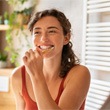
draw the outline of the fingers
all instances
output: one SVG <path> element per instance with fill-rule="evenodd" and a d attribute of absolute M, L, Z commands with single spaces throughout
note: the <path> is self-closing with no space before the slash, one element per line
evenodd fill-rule
<path fill-rule="evenodd" d="M 28 61 L 29 63 L 32 58 L 33 58 L 34 54 L 33 50 L 31 49 L 28 51 L 26 51 L 24 56 L 23 59 L 24 64 L 27 65 L 28 63 Z"/>
<path fill-rule="evenodd" d="M 28 58 L 32 57 L 34 54 L 33 50 L 31 48 L 29 51 L 25 52 L 25 56 Z"/>
<path fill-rule="evenodd" d="M 25 51 L 25 55 L 28 59 L 30 57 L 30 53 L 27 51 L 26 53 Z"/>
<path fill-rule="evenodd" d="M 41 51 L 40 53 L 39 49 L 36 48 L 34 51 L 35 56 L 42 56 Z"/>
<path fill-rule="evenodd" d="M 24 56 L 23 59 L 25 61 L 34 59 L 34 58 L 39 56 L 40 55 L 38 51 L 36 50 L 29 49 L 31 50 L 27 51 L 26 51 Z"/>
<path fill-rule="evenodd" d="M 27 57 L 25 56 L 24 55 L 23 60 L 23 61 L 25 65 L 27 61 Z"/>
<path fill-rule="evenodd" d="M 34 54 L 34 52 L 31 48 L 29 51 L 30 54 Z"/>
<path fill-rule="evenodd" d="M 25 54 L 23 58 L 24 63 L 25 63 L 33 56 L 31 55 L 35 53 L 32 52 L 32 50 L 31 48 L 30 50 L 25 52 Z"/>

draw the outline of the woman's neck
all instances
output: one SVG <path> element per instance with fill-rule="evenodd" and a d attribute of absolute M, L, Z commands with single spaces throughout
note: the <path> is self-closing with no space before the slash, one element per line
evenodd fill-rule
<path fill-rule="evenodd" d="M 44 59 L 44 60 L 43 64 L 44 62 L 43 69 L 44 75 L 46 79 L 50 80 L 53 79 L 53 80 L 58 78 L 59 76 L 61 65 L 61 59 L 59 56 L 58 58 L 54 59 L 56 58 L 52 59 Z"/>

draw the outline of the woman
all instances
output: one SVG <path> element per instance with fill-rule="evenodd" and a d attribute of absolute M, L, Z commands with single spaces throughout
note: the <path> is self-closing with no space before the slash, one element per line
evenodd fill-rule
<path fill-rule="evenodd" d="M 72 43 L 70 42 L 71 32 L 71 25 L 69 21 L 63 13 L 55 9 L 51 9 L 35 13 L 30 20 L 29 25 L 29 29 L 32 33 L 33 39 L 34 48 L 26 52 L 23 58 L 24 65 L 20 67 L 13 71 L 12 78 L 12 85 L 15 96 L 16 104 L 16 110 L 83 110 L 84 108 L 87 93 L 89 88 L 90 82 L 90 74 L 88 70 L 85 66 L 80 65 L 77 58 L 72 50 Z"/>

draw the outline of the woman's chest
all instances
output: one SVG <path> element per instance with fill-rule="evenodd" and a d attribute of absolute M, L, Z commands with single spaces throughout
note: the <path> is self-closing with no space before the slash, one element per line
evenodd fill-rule
<path fill-rule="evenodd" d="M 60 81 L 55 82 L 57 81 L 53 82 L 53 81 L 49 83 L 47 83 L 47 87 L 50 94 L 53 100 L 56 100 L 57 96 L 58 96 L 61 84 L 62 80 L 58 80 Z M 34 92 L 35 94 L 34 90 L 38 90 L 34 88 L 35 86 L 32 84 L 31 79 L 27 77 L 26 80 L 26 86 L 27 92 L 30 98 L 34 101 L 37 99 L 35 99 L 35 95 Z M 43 90 L 42 92 L 44 92 Z M 38 87 L 36 87 L 36 88 L 37 88 Z"/>

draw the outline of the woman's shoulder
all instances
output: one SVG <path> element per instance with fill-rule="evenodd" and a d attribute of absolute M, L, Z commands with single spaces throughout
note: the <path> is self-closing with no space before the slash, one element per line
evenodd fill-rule
<path fill-rule="evenodd" d="M 15 93 L 20 92 L 22 89 L 22 76 L 21 72 L 22 74 L 21 68 L 24 66 L 20 66 L 18 67 L 17 67 L 13 70 L 10 78 L 11 80 L 11 84 L 12 86 L 14 92 L 15 90 Z"/>
<path fill-rule="evenodd" d="M 67 79 L 66 77 L 68 83 L 69 80 L 75 81 L 79 81 L 84 80 L 88 81 L 88 84 L 90 82 L 90 78 L 91 78 L 89 69 L 85 66 L 83 65 L 77 65 L 72 68 L 71 69 L 67 75 Z"/>
<path fill-rule="evenodd" d="M 75 66 L 71 69 L 69 74 L 74 76 L 75 75 L 79 75 L 77 76 L 82 75 L 90 75 L 90 71 L 89 70 L 86 66 L 82 65 L 77 65 Z"/>
<path fill-rule="evenodd" d="M 12 71 L 11 78 L 14 79 L 20 79 L 21 77 L 21 73 L 20 75 L 21 71 L 21 68 L 24 66 L 20 66 L 13 69 L 15 70 Z"/>

